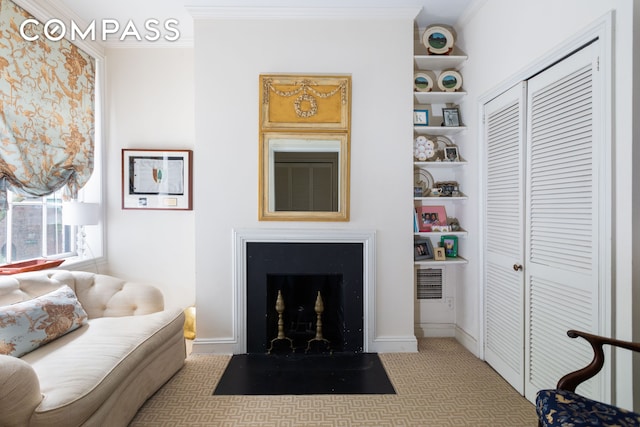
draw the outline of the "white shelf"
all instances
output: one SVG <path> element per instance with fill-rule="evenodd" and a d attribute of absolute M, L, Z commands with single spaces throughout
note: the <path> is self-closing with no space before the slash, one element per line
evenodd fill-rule
<path fill-rule="evenodd" d="M 468 232 L 464 230 L 459 230 L 461 231 L 441 232 L 416 232 L 414 233 L 414 237 L 434 237 L 438 239 L 442 236 L 447 236 L 452 235 L 457 236 L 462 238 L 466 238 L 468 236 Z"/>
<path fill-rule="evenodd" d="M 433 266 L 459 264 L 468 264 L 468 260 L 462 257 L 451 257 L 444 260 L 446 261 L 424 260 L 414 261 L 415 266 L 429 266 L 429 267 Z"/>
<path fill-rule="evenodd" d="M 467 55 L 414 55 L 415 68 L 419 70 L 442 70 L 456 68 L 468 59 Z"/>
<path fill-rule="evenodd" d="M 441 202 L 450 201 L 459 201 L 468 200 L 468 196 L 464 195 L 456 197 L 438 196 L 417 197 L 413 197 L 415 201 L 429 202 L 434 201 L 443 201 Z"/>
<path fill-rule="evenodd" d="M 460 101 L 463 97 L 467 95 L 467 92 L 452 92 L 432 91 L 430 92 L 414 92 L 414 99 L 417 104 L 443 104 L 456 103 Z"/>
<path fill-rule="evenodd" d="M 425 135 L 446 135 L 455 134 L 463 131 L 468 128 L 465 126 L 459 126 L 455 127 L 451 126 L 445 127 L 447 126 L 414 126 L 415 133 Z"/>
<path fill-rule="evenodd" d="M 469 163 L 466 161 L 456 161 L 452 162 L 448 161 L 414 161 L 414 168 L 446 168 L 451 167 L 464 166 Z"/>

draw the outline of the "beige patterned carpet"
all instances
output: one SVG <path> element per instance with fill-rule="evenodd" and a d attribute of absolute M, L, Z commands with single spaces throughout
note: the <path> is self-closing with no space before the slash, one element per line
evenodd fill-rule
<path fill-rule="evenodd" d="M 419 352 L 379 354 L 396 391 L 397 395 L 228 396 L 212 396 L 213 391 L 227 364 L 229 356 L 195 354 L 188 357 L 185 367 L 177 374 L 142 407 L 130 426 L 194 426 L 309 427 L 381 427 L 385 426 L 440 427 L 482 426 L 533 427 L 537 425 L 535 407 L 520 395 L 485 363 L 475 357 L 452 338 L 419 339 Z"/>

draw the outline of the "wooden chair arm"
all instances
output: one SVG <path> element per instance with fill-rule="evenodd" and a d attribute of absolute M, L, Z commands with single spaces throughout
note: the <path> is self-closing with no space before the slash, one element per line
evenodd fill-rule
<path fill-rule="evenodd" d="M 570 373 L 562 377 L 557 384 L 557 388 L 574 392 L 578 385 L 596 375 L 602 368 L 604 364 L 604 356 L 603 345 L 606 344 L 634 351 L 640 352 L 640 343 L 617 340 L 574 330 L 568 330 L 567 335 L 572 338 L 582 337 L 590 343 L 594 353 L 594 357 L 590 364 L 579 370 Z"/>

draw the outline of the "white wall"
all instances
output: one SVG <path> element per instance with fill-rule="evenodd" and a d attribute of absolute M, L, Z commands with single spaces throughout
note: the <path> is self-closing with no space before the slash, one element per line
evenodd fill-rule
<path fill-rule="evenodd" d="M 379 312 L 376 334 L 382 339 L 413 335 L 413 275 L 411 219 L 412 199 L 412 136 L 410 120 L 412 105 L 412 22 L 399 20 L 274 21 L 209 19 L 196 21 L 195 49 L 110 49 L 107 53 L 107 153 L 108 253 L 111 274 L 160 283 L 169 302 L 185 306 L 193 303 L 198 293 L 198 340 L 220 342 L 232 339 L 233 309 L 231 230 L 237 228 L 287 227 L 292 228 L 373 229 L 377 230 L 377 304 Z M 478 161 L 482 148 L 477 145 L 478 100 L 611 10 L 615 10 L 614 94 L 615 104 L 615 223 L 614 252 L 616 337 L 640 340 L 640 331 L 632 329 L 632 316 L 638 316 L 638 275 L 631 270 L 638 253 L 632 235 L 638 235 L 638 186 L 632 187 L 632 162 L 638 151 L 633 152 L 633 136 L 640 132 L 633 118 L 640 93 L 633 81 L 632 63 L 640 64 L 640 53 L 633 52 L 633 19 L 640 20 L 631 0 L 542 0 L 531 2 L 504 0 L 477 0 L 478 9 L 457 25 L 460 46 L 470 57 L 463 69 L 464 87 L 469 93 L 460 113 L 470 130 L 456 138 L 470 162 L 459 178 L 465 192 L 481 199 Z M 258 74 L 275 72 L 308 73 L 351 73 L 353 78 L 351 186 L 351 221 L 347 223 L 259 223 L 257 217 Z M 194 148 L 194 212 L 142 212 L 121 210 L 120 153 L 121 148 L 157 148 Z M 456 322 L 461 335 L 478 344 L 482 325 L 478 207 L 471 198 L 460 220 L 470 235 L 465 241 L 465 256 L 470 259 L 469 265 L 461 269 L 456 294 Z M 630 407 L 632 380 L 628 372 L 618 371 L 618 403 Z M 621 355 L 618 362 L 627 363 L 629 356 Z"/>
<path fill-rule="evenodd" d="M 636 228 L 632 208 L 633 199 L 632 166 L 634 115 L 630 86 L 633 79 L 632 60 L 635 54 L 632 48 L 633 0 L 545 0 L 535 1 L 487 0 L 469 17 L 458 25 L 459 45 L 470 56 L 463 70 L 464 86 L 469 93 L 461 112 L 471 131 L 464 135 L 465 154 L 476 160 L 481 158 L 482 147 L 474 143 L 478 137 L 478 99 L 500 87 L 513 76 L 527 68 L 611 10 L 615 10 L 614 53 L 614 120 L 615 136 L 612 142 L 614 154 L 613 167 L 616 192 L 613 223 L 616 231 L 613 239 L 615 288 L 615 324 L 613 330 L 616 336 L 622 339 L 638 339 L 638 331 L 633 329 L 632 321 L 634 296 L 632 286 L 638 291 L 638 277 L 633 277 L 632 260 L 637 259 L 630 230 Z M 476 243 L 476 253 L 469 256 L 471 261 L 457 291 L 457 326 L 467 334 L 478 339 L 481 332 L 479 242 Z M 632 408 L 632 379 L 628 372 L 618 370 L 618 404 Z M 480 173 L 477 160 L 469 165 L 466 183 L 472 185 L 471 194 L 482 195 Z M 478 207 L 471 205 L 464 222 L 472 236 L 478 236 L 482 228 L 478 221 Z M 618 362 L 626 360 L 627 368 L 630 355 L 622 355 Z"/>
<path fill-rule="evenodd" d="M 377 231 L 376 338 L 396 351 L 415 351 L 413 300 L 412 238 L 412 130 L 411 125 L 413 64 L 412 59 L 413 17 L 403 19 L 311 19 L 291 20 L 240 19 L 232 20 L 205 18 L 195 21 L 196 128 L 195 163 L 197 320 L 198 330 L 194 350 L 201 344 L 214 343 L 207 349 L 234 341 L 234 297 L 232 289 L 232 229 L 237 228 L 372 229 Z M 258 178 L 258 78 L 260 73 L 335 73 L 352 75 L 351 192 L 351 221 L 343 223 L 304 223 L 259 222 L 257 202 Z"/>
<path fill-rule="evenodd" d="M 193 48 L 157 48 L 137 49 L 115 48 L 106 51 L 106 164 L 105 183 L 107 199 L 107 250 L 109 269 L 106 273 L 132 280 L 137 280 L 155 284 L 163 290 L 166 306 L 186 307 L 195 304 L 195 268 L 194 211 L 154 211 L 122 210 L 121 153 L 122 148 L 183 149 L 194 149 L 194 113 Z"/>

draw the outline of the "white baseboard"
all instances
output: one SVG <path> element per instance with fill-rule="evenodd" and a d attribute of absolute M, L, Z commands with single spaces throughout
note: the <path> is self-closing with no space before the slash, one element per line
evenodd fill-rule
<path fill-rule="evenodd" d="M 468 350 L 477 357 L 480 357 L 480 352 L 478 346 L 478 341 L 462 329 L 456 326 L 455 331 L 455 336 L 456 340 L 464 346 Z"/>
<path fill-rule="evenodd" d="M 196 338 L 192 344 L 192 353 L 201 354 L 218 354 L 233 355 L 238 345 L 236 340 L 228 339 L 200 339 Z"/>
<path fill-rule="evenodd" d="M 438 323 L 422 323 L 420 324 L 415 324 L 415 332 L 416 336 L 421 338 L 430 337 L 456 337 L 456 328 L 455 324 L 451 323 L 446 323 L 442 324 Z"/>
<path fill-rule="evenodd" d="M 376 337 L 368 350 L 369 352 L 384 353 L 396 353 L 417 352 L 417 340 L 415 336 L 382 336 L 380 337 Z"/>

